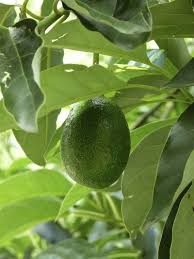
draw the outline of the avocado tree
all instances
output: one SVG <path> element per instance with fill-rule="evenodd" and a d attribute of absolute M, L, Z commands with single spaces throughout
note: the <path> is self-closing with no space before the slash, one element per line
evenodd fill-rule
<path fill-rule="evenodd" d="M 194 188 L 192 184 L 194 177 L 194 60 L 191 56 L 194 52 L 194 23 L 193 0 L 101 0 L 97 1 L 81 0 L 17 0 L 0 1 L 0 143 L 0 258 L 34 258 L 38 259 L 55 258 L 99 258 L 174 259 L 194 259 Z"/>

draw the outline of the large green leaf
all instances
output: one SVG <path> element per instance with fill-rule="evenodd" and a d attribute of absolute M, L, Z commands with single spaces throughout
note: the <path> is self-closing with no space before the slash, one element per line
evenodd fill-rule
<path fill-rule="evenodd" d="M 26 19 L 17 23 L 14 27 L 7 28 L 0 26 L 0 59 L 1 63 L 0 70 L 0 84 L 2 88 L 2 92 L 4 97 L 4 102 L 7 109 L 15 118 L 19 126 L 26 131 L 33 132 L 37 131 L 36 118 L 36 114 L 43 100 L 43 95 L 38 85 L 39 83 L 39 59 L 38 55 L 35 55 L 42 42 L 40 38 L 35 34 L 34 30 L 36 26 L 36 22 L 30 19 Z M 30 47 L 30 53 L 28 52 Z"/>
<path fill-rule="evenodd" d="M 71 104 L 82 100 L 83 99 L 88 99 L 92 97 L 101 95 L 108 92 L 116 90 L 121 88 L 125 88 L 127 85 L 126 83 L 120 80 L 111 72 L 101 66 L 97 65 L 88 68 L 82 65 L 60 65 L 62 66 L 57 66 L 44 71 L 41 73 L 42 83 L 42 88 L 46 96 L 46 101 L 43 108 L 48 112 Z M 55 91 L 52 91 L 54 87 Z"/>
<path fill-rule="evenodd" d="M 53 5 L 54 0 L 43 0 L 41 8 L 41 15 L 43 16 L 47 16 L 51 13 Z"/>
<path fill-rule="evenodd" d="M 59 212 L 57 218 L 63 215 L 68 209 L 72 207 L 75 203 L 83 198 L 92 191 L 91 189 L 84 186 L 78 185 L 80 184 L 76 184 L 72 186 L 72 187 L 69 191 L 65 197 L 63 201 Z"/>
<path fill-rule="evenodd" d="M 142 141 L 132 153 L 129 158 L 128 163 L 125 170 L 122 181 L 122 190 L 124 198 L 122 205 L 122 210 L 124 222 L 130 234 L 136 233 L 143 225 L 145 221 L 147 215 L 152 204 L 153 191 L 158 165 L 162 151 L 165 145 L 166 141 L 170 128 L 170 126 L 166 126 L 155 131 L 143 139 Z"/>
<path fill-rule="evenodd" d="M 147 46 L 143 45 L 133 50 L 127 51 L 119 48 L 107 40 L 97 32 L 92 32 L 86 29 L 82 26 L 78 20 L 74 20 L 56 25 L 53 29 L 43 36 L 44 42 L 45 47 L 58 48 L 63 48 L 83 51 L 88 52 L 100 53 L 106 55 L 112 56 L 116 56 L 127 59 L 137 61 L 143 63 L 150 64 L 149 60 L 146 53 L 146 47 Z"/>
<path fill-rule="evenodd" d="M 59 111 L 58 110 L 50 113 L 38 120 L 38 129 L 39 127 L 38 133 L 28 133 L 24 131 L 20 130 L 15 130 L 13 131 L 16 138 L 18 142 L 27 156 L 35 163 L 39 165 L 45 165 L 45 154 L 47 151 L 49 145 L 55 133 L 56 129 L 56 120 L 59 113 Z"/>
<path fill-rule="evenodd" d="M 170 258 L 173 259 L 182 258 L 189 259 L 193 259 L 194 257 L 194 252 L 193 248 L 194 244 L 193 236 L 194 214 L 193 202 L 194 198 L 194 187 L 192 184 L 192 186 L 187 192 L 181 202 L 175 220 L 173 227 L 172 238 L 172 243 L 170 253 Z"/>
<path fill-rule="evenodd" d="M 64 259 L 69 257 L 71 258 L 80 259 L 84 259 L 88 258 L 93 259 L 101 259 L 105 258 L 101 252 L 97 251 L 98 250 L 86 241 L 85 240 L 73 239 L 67 239 L 54 246 L 51 247 L 34 258 L 37 259 Z"/>
<path fill-rule="evenodd" d="M 173 73 L 170 73 L 170 79 L 178 73 L 177 69 L 180 70 L 184 65 L 188 63 L 188 62 L 191 58 L 191 56 L 189 53 L 187 45 L 184 39 L 180 38 L 174 38 L 176 39 L 169 38 L 171 39 L 160 39 L 156 41 L 157 43 L 157 44 L 161 50 L 159 51 L 165 50 L 165 54 L 172 63 L 174 65 L 175 69 L 174 69 Z M 176 54 L 179 53 L 178 55 Z"/>
<path fill-rule="evenodd" d="M 64 50 L 62 49 L 48 48 L 44 47 L 43 49 L 42 47 L 42 53 L 41 66 L 41 70 L 45 70 L 51 67 L 63 64 L 63 62 Z"/>
<path fill-rule="evenodd" d="M 180 117 L 177 122 L 173 127 L 171 131 L 167 142 L 162 154 L 158 170 L 157 177 L 154 190 L 154 194 L 152 207 L 148 216 L 148 220 L 153 221 L 158 219 L 163 216 L 169 208 L 172 203 L 175 194 L 182 181 L 185 167 L 187 161 L 190 155 L 194 148 L 194 144 L 193 140 L 194 136 L 194 119 L 193 115 L 194 111 L 194 104 L 192 104 Z"/>
<path fill-rule="evenodd" d="M 152 21 L 150 13 L 147 4 L 147 0 L 135 0 L 131 1 L 125 0 L 118 0 L 120 1 L 112 0 L 91 1 L 83 0 L 63 0 L 65 8 L 73 11 L 78 17 L 84 26 L 91 30 L 95 30 L 99 32 L 112 42 L 116 44 L 120 47 L 127 50 L 132 49 L 146 42 L 150 34 L 152 27 Z"/>
<path fill-rule="evenodd" d="M 71 104 L 85 99 L 104 94 L 105 93 L 127 87 L 127 83 L 117 78 L 114 73 L 105 68 L 101 66 L 96 65 L 88 68 L 82 65 L 75 65 L 72 64 L 68 65 L 62 65 L 53 67 L 45 70 L 41 72 L 41 80 L 42 88 L 46 97 L 46 101 L 41 110 L 40 115 L 41 117 L 48 113 L 52 111 Z M 5 124 L 0 124 L 0 132 L 8 129 L 17 127 L 15 123 L 11 116 L 6 112 L 2 102 L 0 104 L 0 115 Z"/>
<path fill-rule="evenodd" d="M 60 200 L 54 197 L 47 197 L 27 199 L 3 208 L 0 211 L 0 243 L 3 243 L 14 237 L 18 234 L 34 226 L 39 223 L 51 220 L 53 220 L 56 216 L 60 207 Z"/>
<path fill-rule="evenodd" d="M 11 114 L 9 114 L 4 105 L 3 100 L 1 100 L 0 103 L 0 116 L 1 120 L 0 127 L 0 132 L 1 132 L 5 131 L 9 129 L 16 128 L 17 126 L 17 124 L 14 118 Z"/>
<path fill-rule="evenodd" d="M 5 27 L 12 26 L 14 21 L 16 17 L 16 13 L 13 6 L 9 5 L 1 4 L 0 2 L 0 25 L 7 26 Z"/>
<path fill-rule="evenodd" d="M 160 5 L 152 6 L 151 11 L 153 19 L 153 28 L 152 37 L 153 39 L 168 38 L 186 38 L 193 37 L 194 32 L 193 21 L 194 23 L 194 18 L 191 1 L 189 0 L 177 0 L 172 2 Z"/>
<path fill-rule="evenodd" d="M 194 86 L 194 72 L 193 74 L 194 68 L 194 58 L 192 58 L 171 80 L 166 84 L 167 87 L 178 88 L 193 86 Z"/>
<path fill-rule="evenodd" d="M 135 148 L 143 139 L 145 137 L 149 135 L 153 132 L 159 129 L 169 125 L 169 126 L 174 124 L 176 121 L 176 119 L 168 119 L 166 120 L 161 120 L 149 123 L 143 126 L 133 130 L 132 132 L 131 130 L 131 145 L 132 149 L 136 149 Z"/>
<path fill-rule="evenodd" d="M 0 208 L 7 206 L 7 205 L 15 203 L 21 200 L 37 197 L 45 196 L 49 195 L 58 196 L 66 195 L 71 188 L 71 184 L 66 179 L 63 175 L 56 171 L 43 169 L 38 171 L 22 173 L 8 178 L 0 182 Z"/>
<path fill-rule="evenodd" d="M 172 229 L 177 213 L 180 203 L 182 200 L 182 199 L 190 187 L 190 185 L 189 184 L 179 196 L 173 206 L 165 224 L 164 228 L 162 232 L 162 237 L 160 243 L 159 250 L 158 255 L 159 253 L 159 259 L 170 258 L 170 249 L 172 238 Z"/>

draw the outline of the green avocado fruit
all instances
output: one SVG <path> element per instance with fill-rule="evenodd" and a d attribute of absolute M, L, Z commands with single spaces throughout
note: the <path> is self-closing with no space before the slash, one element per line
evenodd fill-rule
<path fill-rule="evenodd" d="M 108 100 L 107 98 L 97 97 L 87 101 L 81 102 L 74 106 L 65 122 L 64 128 L 61 140 L 61 154 L 67 173 L 74 181 L 82 185 L 93 188 L 100 189 L 104 188 L 114 183 L 121 175 L 126 166 L 130 150 L 130 134 L 126 120 L 123 113 L 119 107 Z"/>

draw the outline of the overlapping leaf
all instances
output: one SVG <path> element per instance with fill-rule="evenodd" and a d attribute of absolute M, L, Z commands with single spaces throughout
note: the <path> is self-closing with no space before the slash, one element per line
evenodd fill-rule
<path fill-rule="evenodd" d="M 194 111 L 194 104 L 192 104 L 180 117 L 177 122 L 173 127 L 170 133 L 169 137 L 162 154 L 158 170 L 157 177 L 154 190 L 154 194 L 152 207 L 149 213 L 148 218 L 149 221 L 154 221 L 159 219 L 168 210 L 171 205 L 173 201 L 174 196 L 183 179 L 184 169 L 187 161 L 190 155 L 194 148 L 194 144 L 193 140 L 194 136 L 194 119 L 193 115 Z"/>
<path fill-rule="evenodd" d="M 146 45 L 139 46 L 138 48 L 129 51 L 120 49 L 120 48 L 110 42 L 98 33 L 90 31 L 86 29 L 82 26 L 78 20 L 74 20 L 56 25 L 55 28 L 43 36 L 44 42 L 44 46 L 52 48 L 59 48 L 63 49 L 63 48 L 88 52 L 100 53 L 105 55 L 122 57 L 123 58 L 136 61 L 143 63 L 150 64 L 149 60 L 146 53 Z"/>
<path fill-rule="evenodd" d="M 78 185 L 80 184 L 76 184 L 72 186 L 72 187 L 67 194 L 63 201 L 58 215 L 57 218 L 61 216 L 71 207 L 78 201 L 85 197 L 85 196 L 91 192 L 91 189 L 84 186 Z"/>
<path fill-rule="evenodd" d="M 178 88 L 193 86 L 194 86 L 194 72 L 193 74 L 194 68 L 194 58 L 192 58 L 171 80 L 166 84 L 167 87 Z"/>
<path fill-rule="evenodd" d="M 55 196 L 61 196 L 65 195 L 70 191 L 71 185 L 69 181 L 67 181 L 63 175 L 56 171 L 43 169 L 45 170 L 41 170 L 32 172 L 28 172 L 20 174 L 10 177 L 5 180 L 0 182 L 0 208 L 4 207 L 8 205 L 13 204 L 17 202 L 25 199 L 29 199 L 35 197 L 48 196 L 46 195 Z"/>
<path fill-rule="evenodd" d="M 132 153 L 129 158 L 128 163 L 124 172 L 122 183 L 122 190 L 124 197 L 122 205 L 122 209 L 123 217 L 125 224 L 128 230 L 131 234 L 136 233 L 143 225 L 152 203 L 152 199 L 155 179 L 157 171 L 158 165 L 162 151 L 165 145 L 166 141 L 170 129 L 170 125 L 162 128 L 155 131 L 143 139 L 142 141 Z"/>
<path fill-rule="evenodd" d="M 101 66 L 97 65 L 88 68 L 82 65 L 60 65 L 62 66 L 57 66 L 44 71 L 41 74 L 42 84 L 42 88 L 46 96 L 46 101 L 42 110 L 43 113 L 45 108 L 47 112 L 48 112 L 68 105 L 82 100 L 84 99 L 88 99 L 92 97 L 101 95 L 108 92 L 127 87 L 126 83 L 120 80 L 111 72 Z M 54 87 L 55 91 L 52 91 Z"/>
<path fill-rule="evenodd" d="M 63 0 L 64 6 L 67 9 L 73 10 L 76 14 L 84 26 L 89 29 L 97 31 L 104 35 L 108 39 L 112 42 L 116 44 L 120 47 L 127 50 L 132 49 L 146 42 L 150 34 L 152 27 L 152 21 L 150 13 L 147 5 L 147 1 L 143 0 L 133 0 L 135 1 L 121 0 L 118 1 L 114 0 L 92 1 L 80 0 Z"/>
<path fill-rule="evenodd" d="M 38 120 L 38 133 L 28 133 L 24 131 L 20 130 L 15 130 L 13 131 L 16 138 L 18 142 L 27 156 L 35 163 L 39 165 L 45 165 L 45 154 L 51 141 L 53 136 L 54 136 L 56 129 L 56 120 L 59 113 L 59 111 L 58 110 L 50 113 Z"/>
<path fill-rule="evenodd" d="M 16 17 L 16 13 L 13 6 L 2 4 L 0 2 L 0 25 L 7 26 L 5 27 L 12 26 Z"/>
<path fill-rule="evenodd" d="M 177 0 L 172 2 L 160 5 L 152 6 L 151 11 L 153 19 L 153 26 L 152 37 L 153 39 L 168 38 L 186 38 L 193 37 L 194 30 L 193 25 L 194 19 L 192 7 L 192 4 L 190 0 Z"/>
<path fill-rule="evenodd" d="M 172 259 L 183 258 L 188 259 L 192 259 L 194 256 L 194 252 L 193 248 L 194 244 L 193 239 L 193 235 L 194 213 L 193 205 L 194 193 L 194 187 L 192 184 L 192 186 L 187 192 L 181 202 L 179 207 L 175 221 L 173 226 L 172 239 L 172 243 L 170 253 L 170 258 Z"/>
<path fill-rule="evenodd" d="M 47 197 L 38 198 L 38 197 L 21 201 L 19 202 L 5 207 L 0 210 L 0 244 L 4 243 L 15 236 L 32 227 L 39 223 L 45 222 L 46 221 L 53 220 L 56 216 L 60 207 L 60 200 L 54 197 L 47 196 Z"/>
<path fill-rule="evenodd" d="M 160 242 L 159 251 L 159 259 L 168 258 L 170 258 L 170 249 L 172 238 L 172 230 L 174 222 L 174 221 L 176 218 L 177 212 L 179 208 L 180 203 L 190 187 L 190 186 L 191 185 L 187 186 L 179 196 L 173 206 L 165 224 L 162 234 L 162 238 Z"/>
<path fill-rule="evenodd" d="M 30 132 L 34 132 L 37 130 L 36 119 L 36 115 L 39 108 L 43 101 L 43 95 L 38 85 L 38 81 L 40 71 L 39 68 L 39 59 L 38 55 L 35 55 L 42 42 L 40 38 L 36 35 L 34 31 L 36 24 L 37 23 L 29 18 L 18 23 L 13 27 L 7 28 L 0 26 L 0 60 L 1 64 L 0 69 L 0 84 L 2 88 L 2 92 L 4 97 L 4 102 L 7 109 L 15 118 L 19 126 L 26 131 Z"/>

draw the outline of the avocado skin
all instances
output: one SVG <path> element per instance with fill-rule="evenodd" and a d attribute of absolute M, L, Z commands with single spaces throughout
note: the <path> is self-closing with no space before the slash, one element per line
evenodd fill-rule
<path fill-rule="evenodd" d="M 73 180 L 82 185 L 93 188 L 102 189 L 114 183 L 121 175 L 127 163 L 130 150 L 130 134 L 126 120 L 123 113 L 118 106 L 112 103 L 107 99 L 101 97 L 97 97 L 78 104 L 71 110 L 69 115 L 65 122 L 64 128 L 61 140 L 61 154 L 67 173 Z"/>

